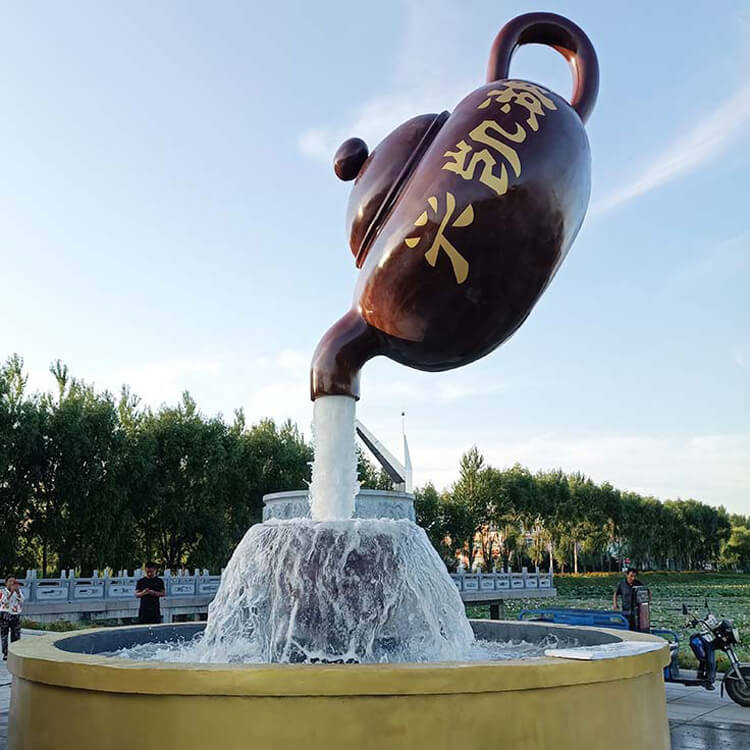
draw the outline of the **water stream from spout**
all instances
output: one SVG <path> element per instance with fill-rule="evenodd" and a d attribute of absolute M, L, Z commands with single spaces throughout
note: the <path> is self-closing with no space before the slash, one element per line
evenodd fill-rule
<path fill-rule="evenodd" d="M 359 489 L 355 443 L 355 400 L 348 396 L 322 396 L 315 400 L 313 418 L 314 458 L 310 491 L 310 503 L 312 520 L 319 521 L 348 520 L 354 515 L 355 497 Z"/>

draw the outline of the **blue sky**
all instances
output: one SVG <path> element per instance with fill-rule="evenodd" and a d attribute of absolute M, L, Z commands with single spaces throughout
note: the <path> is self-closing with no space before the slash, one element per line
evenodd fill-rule
<path fill-rule="evenodd" d="M 0 171 L 0 357 L 16 351 L 25 358 L 34 388 L 51 388 L 48 363 L 59 356 L 78 376 L 115 391 L 126 381 L 149 403 L 173 402 L 188 388 L 209 415 L 243 406 L 249 418 L 291 416 L 309 433 L 308 364 L 319 337 L 350 305 L 356 274 L 343 226 L 350 185 L 334 178 L 330 157 L 343 138 L 360 135 L 372 147 L 398 123 L 419 113 L 449 109 L 481 83 L 492 39 L 508 18 L 540 7 L 524 2 L 391 0 L 377 4 L 216 2 L 6 4 L 0 15 Z M 443 374 L 418 373 L 379 358 L 364 368 L 359 416 L 385 443 L 397 448 L 404 408 L 417 479 L 445 486 L 455 478 L 460 454 L 475 442 L 493 464 L 581 470 L 599 481 L 665 498 L 693 497 L 750 513 L 750 236 L 748 176 L 750 168 L 750 8 L 738 2 L 591 2 L 554 2 L 545 8 L 569 16 L 587 31 L 599 54 L 602 81 L 597 105 L 587 127 L 593 155 L 593 192 L 588 217 L 564 265 L 526 323 L 509 343 L 473 366 Z M 525 47 L 517 53 L 510 72 L 569 96 L 571 76 L 562 58 L 549 48 Z"/>

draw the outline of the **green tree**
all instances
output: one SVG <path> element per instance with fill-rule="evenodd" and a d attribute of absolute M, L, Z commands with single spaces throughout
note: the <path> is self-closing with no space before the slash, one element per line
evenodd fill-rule
<path fill-rule="evenodd" d="M 459 477 L 451 489 L 451 495 L 455 503 L 465 509 L 465 520 L 466 526 L 462 540 L 465 553 L 468 557 L 469 569 L 473 568 L 477 550 L 477 535 L 490 514 L 488 507 L 491 501 L 486 479 L 484 458 L 475 445 L 463 455 L 460 462 Z"/>
<path fill-rule="evenodd" d="M 741 570 L 746 571 L 750 570 L 750 527 L 743 525 L 739 525 L 732 528 L 729 538 L 724 545 L 721 554 L 721 562 L 723 566 L 737 570 Z"/>
<path fill-rule="evenodd" d="M 0 368 L 0 570 L 11 571 L 36 562 L 28 555 L 34 551 L 29 535 L 29 518 L 33 503 L 33 493 L 44 471 L 45 456 L 43 420 L 37 396 L 28 397 L 26 393 L 27 377 L 24 372 L 22 359 L 17 355 L 12 355 Z"/>
<path fill-rule="evenodd" d="M 264 495 L 275 492 L 297 490 L 308 486 L 311 478 L 312 447 L 295 425 L 288 421 L 279 428 L 273 420 L 265 419 L 249 428 L 245 424 L 244 413 L 236 412 L 234 423 L 228 432 L 227 467 L 227 537 L 221 553 L 225 563 L 232 551 L 251 525 L 261 521 Z"/>
<path fill-rule="evenodd" d="M 470 568 L 473 563 L 474 549 L 474 542 L 476 530 L 476 523 L 468 507 L 462 500 L 455 498 L 452 494 L 448 494 L 442 504 L 442 512 L 443 526 L 448 543 L 449 554 L 447 562 L 450 570 L 454 570 L 457 564 L 456 553 L 466 554 L 469 549 L 473 552 L 469 558 Z"/>
<path fill-rule="evenodd" d="M 66 368 L 57 362 L 50 369 L 59 381 L 58 400 L 48 397 L 42 401 L 46 416 L 46 430 L 47 468 L 41 493 L 44 503 L 43 514 L 39 516 L 48 546 L 50 526 L 54 528 L 56 548 L 61 568 L 75 568 L 85 575 L 109 562 L 116 565 L 127 559 L 129 544 L 122 541 L 127 537 L 128 527 L 123 521 L 128 499 L 124 490 L 123 453 L 126 438 L 120 427 L 115 402 L 109 393 L 97 394 L 92 387 L 68 377 Z"/>
<path fill-rule="evenodd" d="M 217 568 L 223 565 L 250 525 L 260 520 L 264 494 L 304 487 L 310 478 L 311 446 L 294 424 L 263 420 L 250 427 L 239 409 L 230 425 L 220 417 L 205 418 L 187 393 L 176 406 L 151 411 L 125 386 L 117 400 L 72 377 L 68 367 L 58 360 L 49 367 L 55 386 L 50 394 L 29 393 L 22 359 L 13 354 L 0 368 L 0 565 L 8 571 L 41 566 L 44 575 L 63 565 L 86 573 L 105 564 L 131 568 L 151 557 L 170 565 Z M 481 558 L 488 569 L 496 559 L 503 566 L 542 565 L 549 555 L 560 569 L 607 569 L 629 557 L 638 567 L 699 568 L 711 565 L 746 568 L 750 519 L 692 499 L 662 501 L 594 482 L 579 473 L 567 474 L 558 469 L 533 475 L 520 465 L 500 470 L 487 464 L 476 446 L 462 456 L 459 477 L 448 492 L 439 493 L 431 483 L 415 492 L 416 517 L 450 567 L 459 553 L 467 555 L 471 565 Z M 359 452 L 361 486 L 390 490 L 391 480 Z"/>
<path fill-rule="evenodd" d="M 433 546 L 444 557 L 451 554 L 445 543 L 446 532 L 441 497 L 431 482 L 422 487 L 416 489 L 414 493 L 414 502 L 416 521 L 418 525 L 424 529 Z"/>
<path fill-rule="evenodd" d="M 393 482 L 388 474 L 382 467 L 378 467 L 373 464 L 365 454 L 361 447 L 357 444 L 356 448 L 357 454 L 357 474 L 361 489 L 367 489 L 391 491 L 394 487 Z"/>
<path fill-rule="evenodd" d="M 151 432 L 154 443 L 154 480 L 153 515 L 149 520 L 153 525 L 158 556 L 166 567 L 174 568 L 185 562 L 200 566 L 213 566 L 223 562 L 216 553 L 222 549 L 222 535 L 227 503 L 225 432 L 227 426 L 218 418 L 205 420 L 198 410 L 194 401 L 186 391 L 177 407 L 164 407 L 155 415 L 149 417 L 147 429 Z"/>

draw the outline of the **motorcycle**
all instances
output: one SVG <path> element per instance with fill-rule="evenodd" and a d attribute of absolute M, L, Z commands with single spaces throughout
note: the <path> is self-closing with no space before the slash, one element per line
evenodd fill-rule
<path fill-rule="evenodd" d="M 699 666 L 696 679 L 682 678 L 679 674 L 671 676 L 667 681 L 690 685 L 701 685 L 709 690 L 713 690 L 716 677 L 716 651 L 724 651 L 731 665 L 724 675 L 721 690 L 722 696 L 725 688 L 729 697 L 738 704 L 744 707 L 750 707 L 750 663 L 741 663 L 736 654 L 735 647 L 740 641 L 739 632 L 730 620 L 717 618 L 710 610 L 706 600 L 705 605 L 706 613 L 702 618 L 690 612 L 683 602 L 682 609 L 683 615 L 689 618 L 687 625 L 698 630 L 689 637 L 689 645 L 699 662 Z"/>

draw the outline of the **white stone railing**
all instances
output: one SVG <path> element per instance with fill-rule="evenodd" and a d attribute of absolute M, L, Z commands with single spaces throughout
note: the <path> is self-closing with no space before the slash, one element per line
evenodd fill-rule
<path fill-rule="evenodd" d="M 110 601 L 121 599 L 132 599 L 135 595 L 136 582 L 145 574 L 142 570 L 136 570 L 131 574 L 123 570 L 116 575 L 99 577 L 97 570 L 92 577 L 74 577 L 73 571 L 64 571 L 60 578 L 37 578 L 36 571 L 27 571 L 26 578 L 18 579 L 21 584 L 26 603 L 46 603 Z M 167 597 L 178 597 L 213 596 L 218 589 L 221 575 L 212 575 L 206 570 L 195 570 L 193 574 L 183 571 L 173 576 L 170 571 L 165 571 L 161 576 L 165 583 Z"/>
<path fill-rule="evenodd" d="M 143 571 L 135 570 L 132 574 L 124 570 L 115 575 L 99 576 L 97 570 L 92 577 L 74 577 L 73 571 L 64 572 L 60 578 L 37 578 L 36 571 L 27 571 L 27 576 L 20 580 L 26 603 L 76 603 L 133 599 L 137 580 L 144 575 Z M 495 592 L 499 593 L 546 590 L 553 589 L 553 573 L 529 572 L 524 568 L 521 572 L 457 573 L 450 574 L 459 592 L 463 594 Z M 191 574 L 185 571 L 175 575 L 166 570 L 162 575 L 168 597 L 213 597 L 219 587 L 221 575 L 210 574 L 206 569 L 202 571 L 196 570 Z"/>
<path fill-rule="evenodd" d="M 497 572 L 472 574 L 468 573 L 458 573 L 450 574 L 460 593 L 469 592 L 505 592 L 527 590 L 553 589 L 553 572 L 543 573 L 537 569 L 533 572 L 529 572 L 524 567 L 521 572 Z"/>

